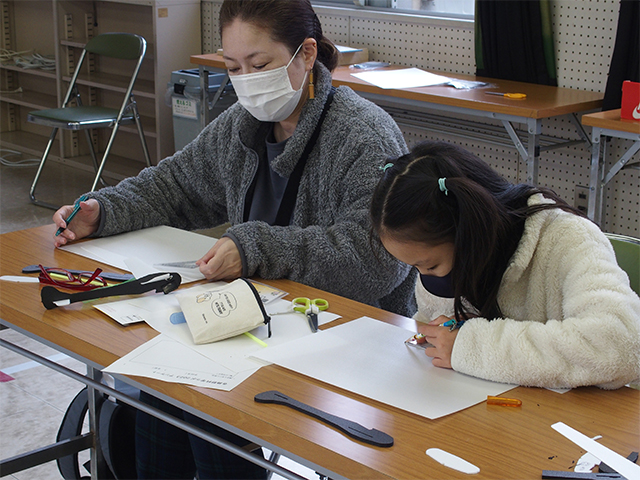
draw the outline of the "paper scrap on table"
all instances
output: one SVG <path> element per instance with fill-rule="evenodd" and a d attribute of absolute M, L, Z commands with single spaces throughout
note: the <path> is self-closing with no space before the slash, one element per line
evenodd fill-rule
<path fill-rule="evenodd" d="M 201 258 L 216 242 L 215 238 L 167 226 L 158 226 L 107 237 L 97 238 L 70 244 L 59 248 L 133 273 L 138 278 L 147 274 L 165 271 L 176 271 L 181 275 L 183 284 L 205 278 L 198 269 L 190 269 L 158 267 L 157 264 L 190 261 Z"/>
<path fill-rule="evenodd" d="M 562 435 L 591 454 L 624 477 L 630 480 L 640 478 L 640 466 L 607 447 L 599 443 L 580 432 L 562 422 L 558 422 L 550 426 L 555 430 Z"/>
<path fill-rule="evenodd" d="M 178 383 L 227 391 L 231 390 L 248 378 L 260 368 L 259 366 L 240 372 L 235 372 L 201 355 L 189 347 L 166 336 L 161 334 L 150 340 L 102 370 L 107 373 L 139 376 L 156 379 L 173 383 Z"/>
<path fill-rule="evenodd" d="M 405 346 L 404 341 L 414 333 L 399 327 L 365 317 L 358 319 L 277 347 L 269 347 L 254 354 L 259 359 L 277 364 L 308 376 L 433 420 L 485 401 L 488 395 L 497 396 L 515 387 L 515 385 L 502 384 L 467 376 L 452 370 L 434 367 L 423 350 Z"/>
<path fill-rule="evenodd" d="M 367 82 L 384 89 L 394 89 L 413 88 L 438 85 L 450 82 L 450 78 L 438 75 L 416 68 L 407 68 L 405 69 L 383 70 L 370 71 L 350 74 L 356 77 Z"/>

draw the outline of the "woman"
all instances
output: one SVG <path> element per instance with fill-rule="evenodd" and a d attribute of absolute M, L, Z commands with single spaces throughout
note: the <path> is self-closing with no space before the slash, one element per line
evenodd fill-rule
<path fill-rule="evenodd" d="M 190 230 L 208 228 L 231 222 L 228 232 L 198 262 L 202 273 L 211 280 L 256 276 L 269 279 L 286 278 L 401 314 L 411 315 L 416 311 L 413 290 L 414 277 L 406 266 L 385 254 L 381 262 L 368 241 L 368 201 L 380 175 L 377 164 L 408 151 L 398 125 L 384 111 L 344 86 L 332 93 L 331 72 L 337 64 L 337 50 L 322 33 L 321 26 L 308 0 L 225 1 L 220 10 L 220 25 L 224 59 L 239 100 L 206 127 L 196 139 L 179 152 L 118 185 L 93 192 L 65 231 L 54 239 L 56 246 L 91 235 L 105 236 L 158 225 L 169 225 Z M 57 226 L 66 227 L 65 221 L 73 206 L 64 206 L 52 216 Z"/>
<path fill-rule="evenodd" d="M 239 101 L 209 124 L 194 141 L 172 156 L 113 187 L 90 193 L 79 214 L 67 226 L 64 220 L 73 208 L 67 205 L 53 214 L 56 225 L 67 229 L 55 239 L 56 247 L 89 235 L 104 236 L 164 224 L 186 229 L 208 228 L 228 222 L 233 226 L 198 262 L 201 272 L 212 281 L 257 275 L 264 278 L 286 278 L 399 313 L 412 315 L 415 311 L 413 288 L 415 277 L 409 268 L 386 253 L 374 252 L 368 240 L 368 201 L 381 173 L 376 166 L 386 158 L 399 156 L 407 151 L 401 132 L 387 113 L 345 87 L 331 89 L 331 71 L 337 64 L 337 50 L 324 35 L 309 0 L 229 0 L 221 5 L 220 24 L 224 59 Z M 136 429 L 136 452 L 139 478 L 193 478 L 197 470 L 198 478 L 265 478 L 265 470 L 139 411 Z M 142 393 L 140 399 L 243 447 L 249 442 Z"/>
<path fill-rule="evenodd" d="M 595 385 L 609 389 L 618 388 L 640 377 L 640 298 L 631 290 L 627 275 L 618 267 L 612 247 L 599 228 L 547 189 L 508 183 L 479 158 L 454 145 L 436 142 L 416 145 L 410 153 L 385 166 L 385 173 L 374 193 L 371 209 L 373 227 L 385 248 L 398 259 L 417 268 L 420 273 L 416 288 L 418 312 L 414 318 L 426 323 L 420 330 L 434 347 L 425 349 L 435 365 L 493 381 L 543 387 L 573 387 Z"/>

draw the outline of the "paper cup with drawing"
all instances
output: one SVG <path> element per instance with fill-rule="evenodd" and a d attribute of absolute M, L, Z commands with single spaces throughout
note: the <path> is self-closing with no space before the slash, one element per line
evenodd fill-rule
<path fill-rule="evenodd" d="M 271 336 L 270 318 L 267 314 L 256 288 L 248 281 L 242 278 L 236 280 L 221 288 L 197 294 L 184 294 L 176 296 L 183 312 L 189 329 L 196 344 L 202 344 L 214 342 L 242 334 L 262 325 L 267 325 Z"/>

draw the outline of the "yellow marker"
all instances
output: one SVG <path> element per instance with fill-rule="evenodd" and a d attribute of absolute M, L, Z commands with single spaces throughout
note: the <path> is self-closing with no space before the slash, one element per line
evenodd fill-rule
<path fill-rule="evenodd" d="M 527 95 L 522 93 L 509 93 L 489 92 L 484 92 L 491 95 L 496 95 L 501 96 L 512 99 L 523 99 L 527 97 Z"/>
<path fill-rule="evenodd" d="M 487 396 L 487 404 L 490 405 L 517 407 L 522 405 L 522 401 L 518 399 L 507 398 L 503 397 Z"/>
<path fill-rule="evenodd" d="M 263 341 L 258 338 L 252 334 L 248 332 L 243 333 L 260 345 L 264 347 L 265 347 L 269 346 Z"/>

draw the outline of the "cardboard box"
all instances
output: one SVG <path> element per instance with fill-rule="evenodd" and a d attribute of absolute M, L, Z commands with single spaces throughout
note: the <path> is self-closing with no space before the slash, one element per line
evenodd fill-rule
<path fill-rule="evenodd" d="M 622 89 L 621 118 L 631 120 L 640 121 L 640 82 L 624 81 Z"/>
<path fill-rule="evenodd" d="M 341 51 L 339 55 L 339 66 L 350 65 L 367 62 L 369 60 L 368 49 L 366 48 L 356 49 L 348 51 Z"/>

